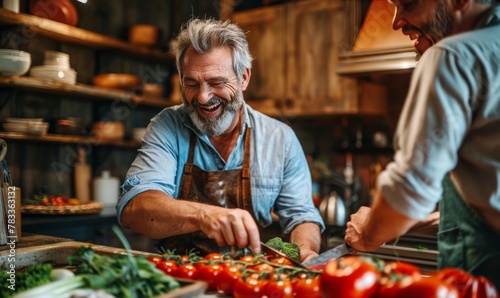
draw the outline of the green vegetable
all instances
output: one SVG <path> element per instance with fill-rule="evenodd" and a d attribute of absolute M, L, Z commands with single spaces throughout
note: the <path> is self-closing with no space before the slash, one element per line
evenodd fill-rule
<path fill-rule="evenodd" d="M 70 297 L 72 293 L 78 289 L 86 288 L 98 290 L 102 290 L 116 297 L 132 298 L 154 297 L 171 291 L 180 287 L 180 283 L 172 277 L 155 268 L 154 264 L 147 260 L 145 256 L 133 256 L 130 252 L 130 246 L 121 232 L 114 228 L 115 232 L 122 241 L 127 251 L 126 255 L 117 255 L 104 256 L 96 254 L 91 246 L 81 246 L 78 251 L 68 258 L 69 265 L 76 266 L 76 276 L 67 278 L 36 287 L 31 286 L 29 290 L 16 295 L 14 298 L 65 298 Z M 47 273 L 47 277 L 50 278 L 51 268 Z M 54 277 L 61 274 L 55 272 Z M 3 295 L 1 297 L 11 297 Z"/>
<path fill-rule="evenodd" d="M 267 245 L 283 253 L 291 259 L 298 262 L 300 259 L 300 249 L 298 243 L 292 242 L 288 242 L 284 241 L 279 237 L 275 237 L 266 242 Z"/>
<path fill-rule="evenodd" d="M 49 283 L 51 279 L 50 275 L 52 270 L 52 265 L 48 264 L 37 264 L 26 267 L 23 271 L 16 272 L 15 279 L 15 288 L 8 288 L 9 283 L 10 275 L 7 271 L 0 271 L 0 279 L 2 282 L 2 286 L 0 289 L 0 297 L 4 297 L 6 298 L 11 297 L 15 294 L 26 290 L 32 288 L 45 284 Z M 8 283 L 5 286 L 4 283 Z"/>

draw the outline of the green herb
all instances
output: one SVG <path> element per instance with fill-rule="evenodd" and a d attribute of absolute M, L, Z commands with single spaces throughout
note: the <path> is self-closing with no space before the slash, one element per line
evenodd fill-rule
<path fill-rule="evenodd" d="M 298 262 L 300 258 L 300 248 L 298 244 L 299 243 L 292 242 L 288 242 L 284 241 L 279 237 L 275 237 L 266 242 L 267 245 L 283 253 L 288 257 Z"/>
<path fill-rule="evenodd" d="M 78 251 L 68 258 L 69 265 L 76 266 L 76 276 L 53 282 L 40 286 L 31 283 L 25 289 L 30 289 L 14 296 L 14 298 L 49 298 L 70 297 L 73 292 L 77 289 L 86 288 L 98 290 L 102 290 L 117 297 L 132 298 L 154 297 L 171 291 L 180 287 L 180 283 L 172 277 L 167 275 L 157 268 L 142 255 L 134 256 L 131 254 L 130 247 L 126 239 L 118 228 L 114 227 L 114 231 L 123 243 L 127 253 L 126 255 L 117 255 L 104 256 L 96 254 L 91 246 L 81 246 Z M 45 283 L 50 281 L 50 273 L 52 268 L 49 264 L 50 268 L 46 273 L 48 279 Z M 18 277 L 16 277 L 16 286 L 18 281 Z M 10 297 L 2 295 L 1 297 Z M 32 276 L 31 272 L 28 276 Z"/>
<path fill-rule="evenodd" d="M 10 274 L 6 271 L 0 271 L 0 279 L 2 282 L 2 286 L 0 289 L 0 297 L 10 298 L 16 293 L 45 284 L 49 283 L 51 281 L 50 274 L 52 270 L 52 265 L 48 264 L 38 264 L 34 265 L 28 266 L 21 272 L 16 272 L 15 281 L 15 291 L 7 287 L 9 284 L 3 285 L 3 283 L 7 283 L 10 278 Z"/>

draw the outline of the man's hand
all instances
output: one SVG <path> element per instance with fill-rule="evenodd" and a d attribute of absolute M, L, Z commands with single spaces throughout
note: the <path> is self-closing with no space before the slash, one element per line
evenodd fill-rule
<path fill-rule="evenodd" d="M 346 234 L 344 238 L 347 244 L 351 245 L 355 249 L 361 251 L 374 251 L 385 242 L 392 240 L 406 233 L 411 227 L 415 225 L 418 221 L 411 218 L 401 213 L 386 202 L 385 198 L 378 192 L 371 208 L 365 207 L 361 207 L 356 213 L 351 215 L 351 219 L 347 224 Z"/>
<path fill-rule="evenodd" d="M 379 245 L 371 246 L 367 243 L 363 237 L 363 232 L 366 228 L 371 210 L 372 209 L 368 207 L 362 206 L 356 213 L 351 215 L 350 220 L 346 225 L 345 240 L 347 243 L 357 250 L 362 251 L 369 251 L 377 249 Z"/>
<path fill-rule="evenodd" d="M 312 250 L 308 249 L 301 249 L 300 252 L 300 259 L 302 263 L 310 259 L 314 258 L 318 256 L 318 253 Z"/>
<path fill-rule="evenodd" d="M 226 245 L 233 246 L 235 245 L 241 248 L 250 246 L 253 252 L 260 253 L 260 237 L 258 227 L 251 215 L 248 211 L 241 209 L 230 209 L 219 207 L 211 206 L 204 209 L 200 213 L 200 230 L 210 238 L 216 241 L 217 244 L 221 246 Z"/>

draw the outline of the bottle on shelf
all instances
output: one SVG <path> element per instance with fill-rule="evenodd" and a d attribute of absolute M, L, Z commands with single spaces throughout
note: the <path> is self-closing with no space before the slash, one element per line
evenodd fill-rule
<path fill-rule="evenodd" d="M 85 148 L 81 147 L 78 150 L 78 160 L 74 166 L 74 172 L 75 196 L 81 204 L 89 203 L 90 199 L 90 194 L 91 172 L 90 165 L 87 164 L 86 159 L 86 152 Z"/>
<path fill-rule="evenodd" d="M 348 149 L 351 143 L 350 138 L 348 122 L 346 115 L 343 117 L 342 118 L 342 133 L 340 141 L 340 147 L 343 149 Z"/>
<path fill-rule="evenodd" d="M 346 153 L 346 165 L 343 171 L 344 178 L 347 186 L 346 185 L 345 195 L 346 205 L 349 210 L 349 214 L 356 212 L 359 209 L 361 201 L 360 199 L 361 193 L 361 181 L 359 176 L 355 174 L 352 155 L 351 153 Z"/>

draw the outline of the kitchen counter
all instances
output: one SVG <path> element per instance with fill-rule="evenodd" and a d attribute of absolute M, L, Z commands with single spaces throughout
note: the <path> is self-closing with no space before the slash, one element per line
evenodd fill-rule
<path fill-rule="evenodd" d="M 83 242 L 79 242 L 68 239 L 50 236 L 26 234 L 17 242 L 10 244 L 0 246 L 0 270 L 7 270 L 15 275 L 16 272 L 30 265 L 44 263 L 52 264 L 55 267 L 63 267 L 67 265 L 67 258 L 72 255 L 82 246 L 92 245 L 95 252 L 102 255 L 113 255 L 118 254 L 122 255 L 127 252 L 121 247 L 113 247 L 97 245 Z M 216 294 L 205 294 L 206 283 L 199 281 L 178 280 L 181 284 L 181 288 L 165 294 L 158 296 L 158 298 L 203 297 L 223 297 Z M 132 255 L 149 255 L 150 253 L 141 251 L 131 250 Z"/>
<path fill-rule="evenodd" d="M 22 214 L 21 219 L 21 229 L 23 237 L 25 233 L 32 234 L 43 235 L 61 238 L 70 239 L 74 241 L 87 242 L 107 246 L 122 247 L 121 243 L 112 230 L 112 226 L 118 226 L 118 222 L 115 213 L 114 208 L 108 209 L 104 208 L 100 213 L 94 214 L 70 215 L 55 215 L 33 214 Z M 156 245 L 154 240 L 122 227 L 120 228 L 128 240 L 133 250 L 152 252 L 157 252 Z"/>
<path fill-rule="evenodd" d="M 41 235 L 26 234 L 17 242 L 13 245 L 8 244 L 0 246 L 0 256 L 6 252 L 10 252 L 11 249 L 16 249 L 27 248 L 35 246 L 44 245 L 49 245 L 69 241 L 71 241 L 71 239 Z"/>

